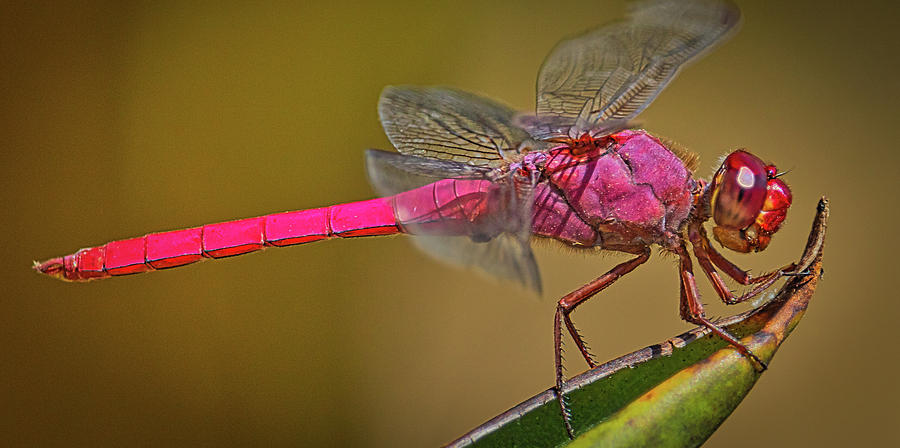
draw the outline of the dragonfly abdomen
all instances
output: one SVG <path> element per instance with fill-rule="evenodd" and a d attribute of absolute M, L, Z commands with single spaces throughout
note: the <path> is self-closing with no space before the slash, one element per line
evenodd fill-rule
<path fill-rule="evenodd" d="M 288 246 L 327 239 L 387 235 L 401 233 L 454 236 L 465 235 L 475 238 L 490 238 L 503 231 L 501 217 L 504 206 L 495 193 L 497 188 L 489 181 L 445 179 L 390 197 L 335 205 L 322 208 L 279 213 L 180 230 L 148 234 L 142 237 L 113 241 L 101 246 L 83 249 L 72 254 L 35 264 L 35 269 L 42 273 L 68 281 L 84 281 L 138 273 L 187 265 L 208 258 L 222 258 L 254 252 L 269 246 Z"/>
<path fill-rule="evenodd" d="M 443 179 L 424 186 L 400 193 L 392 197 L 396 216 L 402 232 L 417 235 L 466 236 L 482 241 L 486 241 L 504 231 L 509 222 L 505 221 L 509 198 L 502 195 L 496 184 L 486 180 L 460 179 Z"/>
<path fill-rule="evenodd" d="M 223 258 L 257 251 L 269 246 L 288 246 L 339 237 L 344 238 L 395 234 L 400 232 L 390 197 L 370 200 L 336 205 L 322 208 L 280 213 L 180 230 L 148 234 L 141 237 L 110 242 L 104 245 L 80 250 L 73 254 L 34 264 L 37 271 L 68 281 L 84 281 L 188 265 L 206 258 Z"/>

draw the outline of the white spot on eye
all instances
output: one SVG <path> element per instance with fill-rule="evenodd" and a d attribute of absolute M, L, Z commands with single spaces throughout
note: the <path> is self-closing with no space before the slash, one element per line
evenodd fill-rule
<path fill-rule="evenodd" d="M 737 175 L 736 180 L 739 185 L 743 188 L 750 188 L 754 186 L 755 181 L 755 177 L 753 173 L 749 168 L 745 167 L 741 167 Z"/>

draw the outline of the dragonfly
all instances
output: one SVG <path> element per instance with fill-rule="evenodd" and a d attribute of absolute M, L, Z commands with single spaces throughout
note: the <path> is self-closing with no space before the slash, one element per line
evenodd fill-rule
<path fill-rule="evenodd" d="M 367 172 L 378 198 L 212 224 L 111 242 L 35 264 L 36 271 L 64 280 L 78 282 L 183 266 L 205 259 L 230 257 L 272 247 L 290 246 L 328 239 L 409 234 L 420 248 L 440 259 L 475 268 L 541 293 L 540 274 L 531 248 L 534 240 L 550 240 L 579 250 L 623 252 L 631 258 L 559 299 L 553 320 L 556 397 L 569 435 L 574 435 L 566 398 L 562 352 L 563 336 L 566 331 L 591 369 L 598 365 L 572 320 L 573 310 L 649 260 L 654 245 L 678 258 L 681 319 L 704 327 L 736 348 L 760 371 L 767 365 L 733 336 L 706 317 L 694 275 L 692 255 L 722 301 L 733 305 L 754 297 L 785 275 L 796 275 L 793 263 L 755 277 L 726 258 L 711 243 L 704 223 L 713 219 L 712 236 L 721 246 L 740 253 L 763 251 L 784 221 L 793 196 L 775 166 L 744 150 L 730 152 L 709 182 L 695 176 L 698 158 L 675 144 L 636 127 L 633 121 L 661 92 L 681 68 L 733 35 L 740 21 L 740 9 L 725 0 L 662 0 L 634 4 L 625 18 L 559 42 L 539 69 L 535 112 L 519 113 L 493 100 L 448 87 L 391 86 L 384 89 L 377 104 L 380 121 L 396 152 L 366 151 Z M 751 289 L 740 296 L 733 293 L 719 272 Z"/>

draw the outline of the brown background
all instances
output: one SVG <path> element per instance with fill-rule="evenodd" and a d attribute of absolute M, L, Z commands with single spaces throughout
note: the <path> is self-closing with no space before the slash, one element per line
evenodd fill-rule
<path fill-rule="evenodd" d="M 561 0 L 502 6 L 474 0 L 424 6 L 415 1 L 378 6 L 331 1 L 282 4 L 157 2 L 127 6 L 114 2 L 85 5 L 4 6 L 0 15 L 0 116 L 3 288 L 0 313 L 0 426 L 4 445 L 253 445 L 434 446 L 445 442 L 552 384 L 552 299 L 591 279 L 620 259 L 537 248 L 547 291 L 541 302 L 521 297 L 519 291 L 431 261 L 402 237 L 321 243 L 88 285 L 65 284 L 34 275 L 28 263 L 113 239 L 211 222 L 372 197 L 361 165 L 364 147 L 389 148 L 374 111 L 379 92 L 385 84 L 444 84 L 484 93 L 522 109 L 533 109 L 533 86 L 539 63 L 558 39 L 623 14 L 619 2 Z M 887 6 L 856 2 L 853 7 L 807 2 L 744 2 L 744 29 L 730 42 L 684 72 L 641 117 L 648 129 L 677 140 L 700 154 L 705 177 L 723 153 L 743 146 L 789 170 L 795 204 L 786 225 L 765 254 L 733 258 L 758 272 L 799 256 L 819 196 L 829 195 L 833 208 L 826 258 L 826 277 L 804 320 L 749 397 L 711 440 L 709 446 L 867 446 L 898 443 L 896 209 L 897 177 L 897 15 Z M 658 257 L 577 313 L 576 320 L 601 358 L 608 359 L 687 330 L 677 315 L 677 280 L 673 260 Z M 710 304 L 713 315 L 746 309 Z M 586 368 L 573 359 L 571 373 Z"/>

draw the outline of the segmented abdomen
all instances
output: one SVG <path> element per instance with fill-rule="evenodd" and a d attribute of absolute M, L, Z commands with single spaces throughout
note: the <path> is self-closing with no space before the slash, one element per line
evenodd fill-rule
<path fill-rule="evenodd" d="M 256 251 L 268 246 L 287 246 L 338 237 L 342 238 L 393 234 L 400 232 L 394 216 L 391 198 L 380 198 L 371 200 L 337 205 L 322 208 L 280 213 L 180 230 L 149 234 L 142 237 L 110 242 L 104 245 L 80 250 L 73 254 L 49 260 L 34 267 L 41 272 L 66 280 L 81 281 L 143 272 L 186 265 L 207 258 L 222 258 Z"/>
<path fill-rule="evenodd" d="M 385 235 L 400 233 L 443 235 L 473 235 L 483 230 L 479 222 L 499 209 L 491 203 L 492 184 L 488 181 L 446 179 L 390 197 L 350 203 L 315 209 L 280 213 L 180 230 L 148 234 L 141 237 L 110 242 L 104 245 L 80 250 L 73 254 L 35 264 L 35 270 L 68 281 L 83 281 L 138 273 L 190 264 L 206 258 L 222 258 L 257 251 L 269 246 L 288 246 L 327 239 Z"/>

